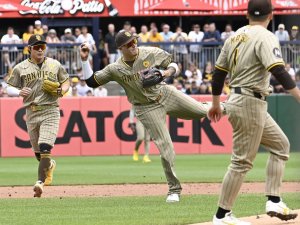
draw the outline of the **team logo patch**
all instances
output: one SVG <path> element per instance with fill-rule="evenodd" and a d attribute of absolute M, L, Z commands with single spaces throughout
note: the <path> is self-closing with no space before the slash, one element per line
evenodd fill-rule
<path fill-rule="evenodd" d="M 273 51 L 273 55 L 274 53 L 275 57 L 280 58 L 282 58 L 281 52 L 278 48 L 274 48 Z"/>
<path fill-rule="evenodd" d="M 129 37 L 131 37 L 131 33 L 129 32 L 125 32 L 125 35 Z"/>
<path fill-rule="evenodd" d="M 149 67 L 150 63 L 149 61 L 143 61 L 143 66 L 147 68 Z"/>
<path fill-rule="evenodd" d="M 37 35 L 36 38 L 39 42 L 41 40 L 41 36 Z"/>

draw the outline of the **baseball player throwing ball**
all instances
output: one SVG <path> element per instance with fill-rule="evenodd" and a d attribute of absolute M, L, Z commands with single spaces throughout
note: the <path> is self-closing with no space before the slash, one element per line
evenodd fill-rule
<path fill-rule="evenodd" d="M 164 78 L 174 75 L 178 72 L 178 67 L 176 63 L 172 62 L 171 55 L 161 49 L 154 47 L 137 47 L 137 36 L 126 31 L 122 31 L 117 34 L 115 39 L 117 48 L 122 52 L 122 57 L 115 62 L 107 66 L 102 70 L 94 73 L 87 61 L 89 48 L 84 44 L 81 45 L 80 53 L 82 62 L 83 75 L 87 84 L 91 87 L 97 87 L 111 81 L 116 81 L 124 88 L 130 103 L 134 105 L 137 118 L 140 120 L 147 130 L 160 152 L 161 160 L 169 187 L 167 202 L 178 202 L 182 187 L 175 173 L 174 165 L 175 155 L 173 146 L 166 122 L 166 115 L 168 114 L 172 116 L 187 119 L 199 119 L 207 116 L 208 106 L 197 101 L 179 91 L 174 87 L 166 85 L 163 81 Z"/>
<path fill-rule="evenodd" d="M 40 197 L 43 192 L 43 186 L 51 184 L 53 177 L 53 172 L 55 168 L 55 161 L 51 157 L 51 150 L 55 142 L 58 131 L 59 125 L 60 114 L 58 106 L 58 98 L 68 91 L 69 87 L 69 75 L 58 61 L 47 57 L 45 57 L 46 43 L 42 35 L 35 34 L 31 36 L 28 42 L 28 46 L 30 54 L 30 58 L 23 61 L 14 67 L 11 75 L 8 80 L 8 84 L 10 85 L 7 90 L 9 96 L 19 96 L 23 97 L 24 106 L 26 107 L 26 122 L 31 144 L 36 157 L 39 162 L 38 175 L 38 180 L 33 187 L 34 191 L 34 197 Z"/>
<path fill-rule="evenodd" d="M 267 162 L 266 173 L 266 185 L 265 192 L 268 199 L 266 203 L 266 213 L 272 217 L 277 217 L 282 220 L 289 220 L 294 219 L 298 216 L 289 209 L 280 197 L 280 188 L 284 172 L 285 163 L 289 157 L 289 151 L 290 145 L 288 139 L 280 128 L 267 111 L 267 105 L 266 98 L 270 93 L 270 74 L 271 72 L 287 91 L 288 90 L 300 103 L 300 93 L 294 82 L 285 70 L 285 64 L 282 58 L 279 42 L 273 33 L 267 30 L 267 27 L 272 18 L 272 5 L 271 0 L 250 0 L 248 4 L 248 13 L 249 25 L 241 28 L 231 37 L 226 41 L 218 58 L 212 83 L 213 105 L 208 114 L 209 118 L 214 121 L 218 121 L 221 115 L 221 111 L 219 102 L 225 78 L 228 72 L 230 75 L 230 81 L 231 93 L 226 105 L 226 111 L 233 128 L 233 152 L 230 166 L 223 180 L 221 192 L 218 203 L 219 207 L 216 214 L 213 219 L 213 225 L 249 225 L 250 223 L 241 221 L 235 218 L 231 212 L 233 205 L 241 186 L 246 173 L 253 167 L 253 163 L 260 144 L 264 145 L 269 151 L 270 155 Z"/>

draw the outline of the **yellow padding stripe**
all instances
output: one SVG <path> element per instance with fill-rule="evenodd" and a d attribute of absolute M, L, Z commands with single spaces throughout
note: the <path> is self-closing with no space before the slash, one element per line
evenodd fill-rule
<path fill-rule="evenodd" d="M 51 156 L 51 154 L 41 154 L 41 158 L 50 158 Z"/>
<path fill-rule="evenodd" d="M 278 65 L 283 65 L 284 67 L 284 63 L 282 62 L 277 62 L 279 63 L 275 63 L 271 65 L 267 68 L 267 72 L 268 71 L 274 67 Z"/>
<path fill-rule="evenodd" d="M 224 71 L 228 73 L 229 71 L 226 69 L 219 66 L 215 65 L 216 68 L 220 70 Z"/>
<path fill-rule="evenodd" d="M 94 77 L 95 82 L 96 81 L 99 86 L 103 85 L 101 84 L 100 84 L 96 78 L 95 74 Z"/>

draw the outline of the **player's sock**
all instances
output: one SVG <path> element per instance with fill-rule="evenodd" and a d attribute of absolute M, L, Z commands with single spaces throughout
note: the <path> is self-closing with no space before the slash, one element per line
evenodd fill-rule
<path fill-rule="evenodd" d="M 51 161 L 50 154 L 41 154 L 41 157 L 38 170 L 38 180 L 42 181 L 44 183 L 45 181 L 47 172 L 51 164 L 50 159 Z"/>
<path fill-rule="evenodd" d="M 280 201 L 280 197 L 276 196 L 269 196 L 271 195 L 267 196 L 268 198 L 268 200 L 272 201 L 274 203 L 279 203 Z"/>
<path fill-rule="evenodd" d="M 219 207 L 217 211 L 216 216 L 219 220 L 220 219 L 224 218 L 226 213 L 230 212 L 230 210 L 226 210 L 220 207 Z"/>

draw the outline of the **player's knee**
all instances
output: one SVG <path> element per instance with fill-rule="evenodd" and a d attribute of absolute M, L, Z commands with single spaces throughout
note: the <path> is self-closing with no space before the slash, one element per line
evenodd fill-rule
<path fill-rule="evenodd" d="M 41 157 L 40 153 L 39 152 L 35 152 L 35 156 L 38 161 L 40 161 Z"/>
<path fill-rule="evenodd" d="M 51 152 L 52 146 L 46 143 L 43 143 L 39 144 L 39 146 L 41 155 L 42 154 L 50 154 Z"/>

